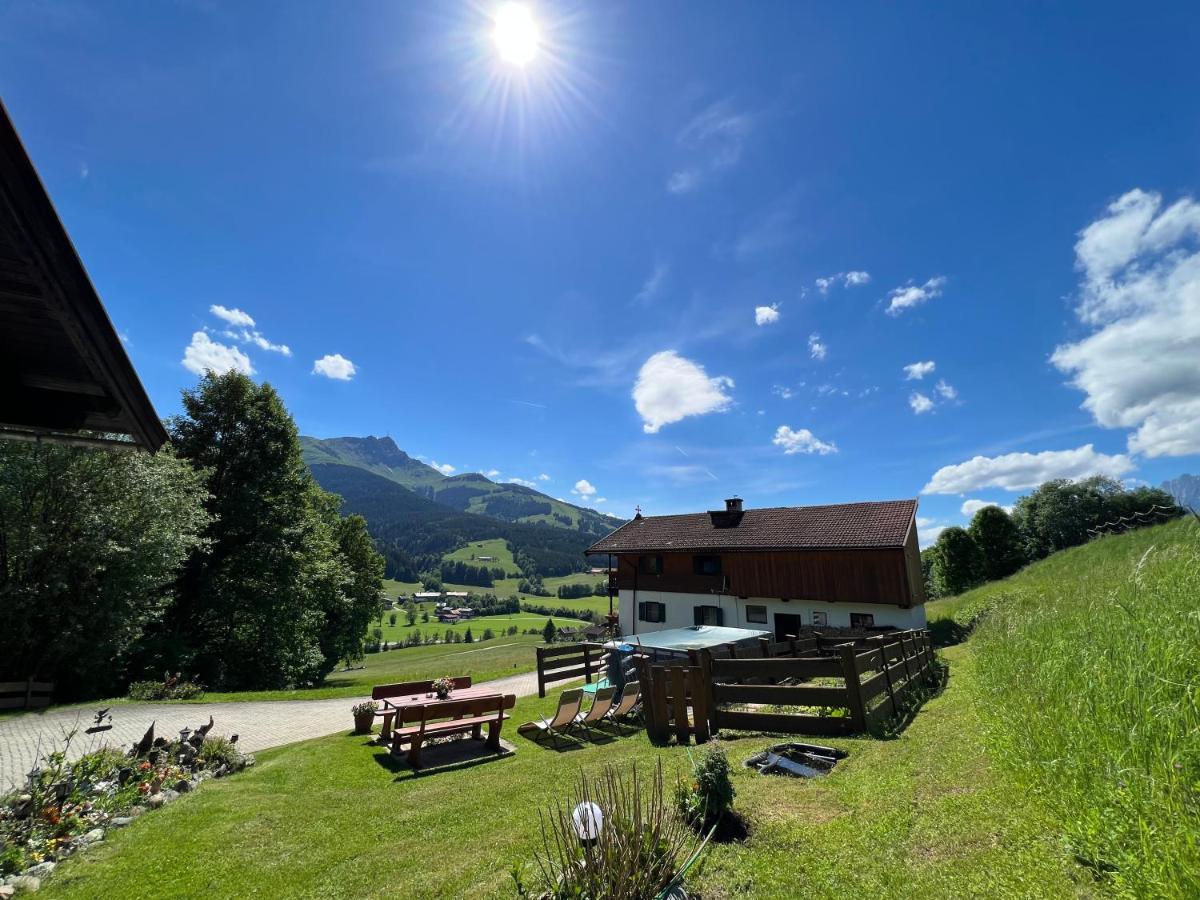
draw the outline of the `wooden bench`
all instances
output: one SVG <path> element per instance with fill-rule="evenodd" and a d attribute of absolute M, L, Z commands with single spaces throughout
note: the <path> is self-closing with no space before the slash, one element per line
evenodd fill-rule
<path fill-rule="evenodd" d="M 371 699 L 377 701 L 385 701 L 391 698 L 426 694 L 432 692 L 433 680 L 425 680 L 381 685 L 375 686 L 372 690 Z M 385 703 L 385 708 L 375 711 L 375 717 L 382 718 L 380 741 L 385 742 L 389 739 L 396 711 L 394 706 L 390 707 Z M 468 688 L 472 686 L 471 676 L 458 676 L 450 679 L 455 689 Z"/>
<path fill-rule="evenodd" d="M 36 681 L 32 676 L 25 681 L 21 682 L 0 682 L 0 709 L 29 709 L 42 708 L 49 705 L 54 689 L 54 683 Z"/>
<path fill-rule="evenodd" d="M 421 747 L 427 738 L 470 732 L 475 739 L 482 738 L 482 727 L 487 724 L 488 732 L 486 744 L 493 751 L 500 752 L 500 735 L 504 719 L 510 718 L 504 710 L 513 708 L 516 699 L 514 694 L 497 695 L 461 700 L 450 699 L 401 708 L 392 735 L 392 753 L 397 756 L 405 743 L 409 745 L 408 762 L 414 769 L 420 767 Z"/>

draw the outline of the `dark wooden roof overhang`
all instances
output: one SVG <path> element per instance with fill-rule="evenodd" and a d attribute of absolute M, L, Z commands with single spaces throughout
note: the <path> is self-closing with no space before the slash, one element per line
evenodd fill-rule
<path fill-rule="evenodd" d="M 155 452 L 168 437 L 15 129 L 6 110 L 0 102 L 0 437 L 121 446 L 134 445 Z"/>

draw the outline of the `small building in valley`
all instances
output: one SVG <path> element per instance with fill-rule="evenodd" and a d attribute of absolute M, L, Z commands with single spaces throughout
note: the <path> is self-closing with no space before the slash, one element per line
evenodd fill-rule
<path fill-rule="evenodd" d="M 780 638 L 811 627 L 916 628 L 925 626 L 925 596 L 915 521 L 916 499 L 815 506 L 744 509 L 740 498 L 731 498 L 724 509 L 692 514 L 636 517 L 591 547 L 587 554 L 610 554 L 615 558 L 620 627 L 625 636 L 693 625 L 767 629 Z"/>

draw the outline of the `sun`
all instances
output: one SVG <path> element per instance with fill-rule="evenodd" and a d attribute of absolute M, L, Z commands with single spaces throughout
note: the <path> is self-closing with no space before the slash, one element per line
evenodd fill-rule
<path fill-rule="evenodd" d="M 499 7 L 494 18 L 493 40 L 501 58 L 506 62 L 523 67 L 532 61 L 537 54 L 540 47 L 540 31 L 528 6 L 514 2 L 506 2 Z"/>

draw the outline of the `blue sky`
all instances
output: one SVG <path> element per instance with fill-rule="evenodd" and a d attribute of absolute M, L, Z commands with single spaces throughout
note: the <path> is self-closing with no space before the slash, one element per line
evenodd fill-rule
<path fill-rule="evenodd" d="M 1098 471 L 1152 483 L 1199 467 L 1200 401 L 1200 97 L 1200 13 L 1194 4 L 859 4 L 535 3 L 540 49 L 524 68 L 502 60 L 491 36 L 498 4 L 225 4 L 194 1 L 156 4 L 5 3 L 0 9 L 0 91 L 161 415 L 173 413 L 200 365 L 241 366 L 278 387 L 305 433 L 321 436 L 383 434 L 438 465 L 531 481 L 549 493 L 622 515 L 705 509 L 736 491 L 752 506 L 920 496 L 924 537 L 963 520 L 967 501 L 1011 502 L 1028 483 Z"/>

